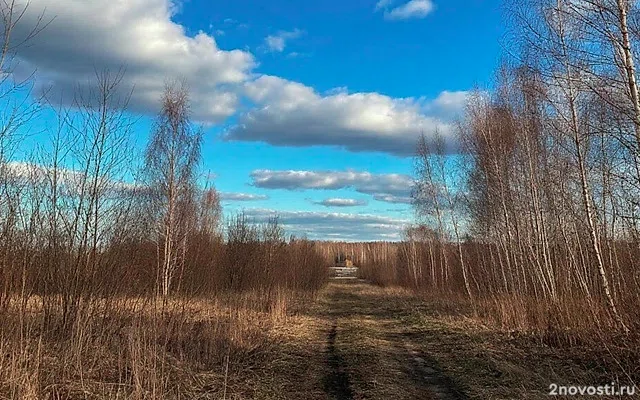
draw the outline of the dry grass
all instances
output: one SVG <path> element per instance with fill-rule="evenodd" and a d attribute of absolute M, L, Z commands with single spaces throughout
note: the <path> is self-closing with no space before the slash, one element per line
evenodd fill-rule
<path fill-rule="evenodd" d="M 436 359 L 450 376 L 462 383 L 471 397 L 480 399 L 547 398 L 548 388 L 551 383 L 570 385 L 603 385 L 614 381 L 621 385 L 635 384 L 640 376 L 636 366 L 637 352 L 629 347 L 613 350 L 613 342 L 604 342 L 596 336 L 589 342 L 565 342 L 551 346 L 545 336 L 513 330 L 504 330 L 499 326 L 460 312 L 451 312 L 452 307 L 442 308 L 431 302 L 420 299 L 411 300 L 403 299 L 398 308 L 412 311 L 401 317 L 402 323 L 410 327 L 424 352 Z"/>
<path fill-rule="evenodd" d="M 325 318 L 337 320 L 336 346 L 348 370 L 355 398 L 379 399 L 396 398 L 428 398 L 429 389 L 411 361 L 406 349 L 413 349 L 433 368 L 442 372 L 451 386 L 463 392 L 471 399 L 548 399 L 548 388 L 551 383 L 570 385 L 591 385 L 606 384 L 614 381 L 621 385 L 634 384 L 640 375 L 636 369 L 630 369 L 637 357 L 635 352 L 611 352 L 612 343 L 607 346 L 597 345 L 597 341 L 550 346 L 538 335 L 505 330 L 470 314 L 467 306 L 434 301 L 430 296 L 420 296 L 401 288 L 383 288 L 361 284 L 330 284 L 328 290 L 333 298 L 324 305 L 332 310 L 325 313 Z M 622 360 L 618 357 L 624 353 L 627 358 Z"/>
<path fill-rule="evenodd" d="M 288 297 L 283 293 L 270 302 L 265 297 L 255 293 L 221 295 L 215 299 L 173 300 L 164 305 L 140 299 L 121 299 L 121 303 L 108 315 L 99 315 L 87 311 L 67 333 L 44 330 L 36 302 L 32 301 L 22 323 L 4 324 L 0 335 L 0 398 L 20 399 L 59 398 L 125 398 L 129 399 L 168 398 L 223 398 L 226 392 L 227 398 L 254 398 L 256 393 L 270 388 L 262 386 L 262 368 L 277 359 L 282 336 L 278 331 L 287 324 Z"/>
<path fill-rule="evenodd" d="M 31 302 L 22 324 L 17 319 L 3 327 L 0 343 L 0 398 L 15 399 L 178 399 L 330 399 L 335 387 L 336 361 L 354 399 L 429 398 L 430 383 L 412 361 L 410 348 L 446 378 L 449 385 L 476 399 L 546 398 L 549 383 L 572 384 L 631 383 L 638 374 L 622 368 L 606 349 L 583 343 L 551 347 L 536 335 L 504 330 L 468 314 L 463 306 L 440 303 L 403 288 L 382 288 L 365 283 L 330 283 L 316 298 L 283 290 L 269 297 L 261 291 L 222 293 L 212 298 L 172 299 L 164 305 L 142 298 L 120 297 L 112 313 L 85 315 L 68 332 L 43 330 L 37 301 Z M 20 318 L 19 309 L 13 309 L 13 318 Z"/>

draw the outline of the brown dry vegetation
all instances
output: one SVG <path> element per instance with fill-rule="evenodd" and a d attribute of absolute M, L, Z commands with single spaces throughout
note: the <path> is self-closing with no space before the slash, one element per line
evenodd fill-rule
<path fill-rule="evenodd" d="M 619 0 L 561 1 L 556 0 L 506 1 L 509 26 L 507 63 L 496 73 L 495 91 L 477 91 L 469 101 L 465 118 L 453 129 L 423 138 L 418 145 L 415 161 L 414 205 L 419 223 L 407 231 L 403 243 L 348 244 L 363 277 L 384 286 L 401 285 L 489 326 L 562 349 L 584 345 L 583 349 L 605 349 L 593 352 L 594 356 L 612 359 L 623 368 L 628 380 L 637 381 L 640 376 L 638 366 L 640 283 L 640 220 L 637 209 L 640 189 L 640 100 L 636 69 L 639 40 L 638 2 Z M 459 155 L 447 154 L 452 143 L 458 143 Z"/>
<path fill-rule="evenodd" d="M 274 361 L 275 348 L 280 342 L 277 331 L 286 324 L 288 314 L 311 303 L 326 280 L 326 264 L 310 241 L 286 238 L 276 218 L 258 226 L 241 215 L 230 219 L 223 230 L 218 193 L 209 182 L 203 184 L 200 166 L 200 131 L 190 120 L 189 91 L 177 82 L 167 85 L 144 158 L 135 152 L 132 135 L 135 121 L 127 111 L 128 97 L 118 88 L 124 72 L 97 72 L 95 92 L 79 88 L 73 106 L 57 110 L 58 124 L 47 129 L 49 141 L 36 150 L 28 162 L 10 162 L 38 108 L 30 105 L 29 87 L 8 79 L 19 49 L 10 39 L 13 28 L 19 23 L 25 6 L 13 1 L 0 3 L 3 28 L 0 69 L 3 73 L 0 85 L 0 269 L 0 398 L 20 399 L 115 398 L 251 398 L 278 388 L 264 381 L 263 367 Z M 12 97 L 25 93 L 24 103 Z M 41 31 L 38 25 L 28 39 Z"/>
<path fill-rule="evenodd" d="M 282 332 L 288 322 L 288 316 L 312 303 L 326 276 L 326 265 L 308 241 L 286 241 L 272 233 L 281 231 L 273 224 L 261 230 L 239 217 L 228 227 L 228 240 L 207 242 L 205 252 L 190 251 L 185 268 L 170 296 L 158 296 L 153 284 L 156 266 L 153 246 L 130 247 L 129 261 L 113 262 L 110 274 L 93 278 L 74 296 L 74 292 L 35 290 L 41 285 L 37 263 L 21 270 L 17 288 L 5 279 L 0 329 L 0 398 L 224 398 L 242 398 L 269 397 L 268 390 L 279 391 L 275 384 L 261 381 L 270 378 L 267 367 L 277 359 Z M 240 230 L 246 231 L 242 239 L 236 238 Z M 13 265 L 6 262 L 4 272 Z M 107 248 L 101 256 L 110 254 Z"/>
<path fill-rule="evenodd" d="M 338 345 L 351 374 L 351 383 L 357 398 L 385 399 L 390 398 L 443 398 L 433 394 L 435 381 L 436 391 L 448 393 L 450 398 L 497 399 L 547 399 L 550 383 L 581 385 L 607 384 L 613 381 L 624 384 L 630 383 L 625 370 L 604 347 L 594 347 L 589 343 L 564 347 L 550 346 L 526 334 L 515 332 L 506 332 L 497 327 L 480 323 L 457 304 L 416 296 L 414 291 L 400 288 L 382 288 L 364 284 L 332 284 L 326 292 L 332 300 L 333 315 L 339 316 Z M 437 373 L 437 380 L 415 362 L 415 355 Z"/>
<path fill-rule="evenodd" d="M 411 354 L 427 355 L 453 381 L 445 386 L 483 398 L 535 397 L 554 380 L 588 384 L 618 380 L 629 385 L 639 380 L 640 228 L 640 107 L 635 64 L 639 36 L 637 3 L 622 0 L 554 1 L 512 1 L 513 47 L 519 60 L 499 71 L 494 94 L 479 92 L 471 99 L 465 120 L 454 130 L 418 143 L 414 199 L 419 222 L 401 243 L 320 243 L 286 238 L 277 218 L 258 226 L 240 215 L 221 226 L 218 194 L 199 169 L 201 131 L 191 123 L 187 89 L 176 83 L 167 86 L 145 156 L 139 158 L 130 142 L 134 122 L 126 111 L 127 99 L 118 88 L 123 72 L 97 72 L 98 91 L 79 91 L 71 108 L 58 111 L 58 126 L 48 128 L 49 143 L 36 150 L 28 162 L 9 163 L 38 107 L 12 98 L 30 91 L 8 79 L 19 48 L 8 46 L 11 29 L 21 16 L 13 1 L 0 4 L 5 29 L 0 57 L 0 316 L 0 398 L 244 398 L 415 397 L 425 388 L 424 365 L 411 365 Z M 356 286 L 345 289 L 334 285 L 317 297 L 326 280 L 326 267 L 338 253 L 352 255 L 364 278 L 387 289 Z M 449 157 L 445 135 L 454 135 L 461 154 Z M 545 371 L 531 373 L 542 364 Z"/>

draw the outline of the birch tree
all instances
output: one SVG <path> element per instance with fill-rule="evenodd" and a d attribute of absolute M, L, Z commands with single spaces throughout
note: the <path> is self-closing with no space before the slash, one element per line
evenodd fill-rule
<path fill-rule="evenodd" d="M 145 172 L 151 192 L 152 209 L 157 219 L 155 238 L 157 246 L 157 291 L 164 297 L 169 295 L 176 272 L 183 269 L 189 236 L 195 225 L 194 218 L 197 168 L 200 160 L 201 142 L 201 131 L 193 125 L 190 119 L 189 92 L 183 84 L 171 83 L 166 86 L 161 102 L 161 111 L 157 118 L 146 153 Z"/>

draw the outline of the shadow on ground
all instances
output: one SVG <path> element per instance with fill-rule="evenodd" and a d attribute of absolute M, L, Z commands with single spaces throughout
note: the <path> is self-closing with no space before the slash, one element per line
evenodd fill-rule
<path fill-rule="evenodd" d="M 327 340 L 326 351 L 327 367 L 322 382 L 326 395 L 332 399 L 426 399 L 459 400 L 467 398 L 460 387 L 446 374 L 433 358 L 419 351 L 414 341 L 419 339 L 403 325 L 401 317 L 406 316 L 408 311 L 398 298 L 387 298 L 382 289 L 357 281 L 331 282 L 315 309 L 310 310 L 310 316 L 323 321 Z"/>

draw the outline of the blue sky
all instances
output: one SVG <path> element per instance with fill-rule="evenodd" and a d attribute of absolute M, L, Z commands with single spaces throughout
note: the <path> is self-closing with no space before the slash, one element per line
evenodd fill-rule
<path fill-rule="evenodd" d="M 499 0 L 422 0 L 224 1 L 187 0 L 178 3 L 167 0 L 96 0 L 88 2 L 73 0 L 32 0 L 23 24 L 33 23 L 44 8 L 46 16 L 55 17 L 43 33 L 18 56 L 21 62 L 17 75 L 37 69 L 35 93 L 46 89 L 51 98 L 64 104 L 78 83 L 89 83 L 95 69 L 127 67 L 122 92 L 134 87 L 129 110 L 140 119 L 135 131 L 138 148 L 143 149 L 164 80 L 180 77 L 191 87 L 194 118 L 206 127 L 203 149 L 203 170 L 213 172 L 227 215 L 242 210 L 258 220 L 277 211 L 289 232 L 317 239 L 398 240 L 401 228 L 414 218 L 408 203 L 413 145 L 421 132 L 431 136 L 437 128 L 447 140 L 453 154 L 456 150 L 451 124 L 462 115 L 467 92 L 490 81 L 499 60 L 504 31 Z M 24 142 L 18 160 L 45 138 L 41 133 Z M 51 123 L 51 113 L 45 112 L 34 125 L 43 127 Z"/>

